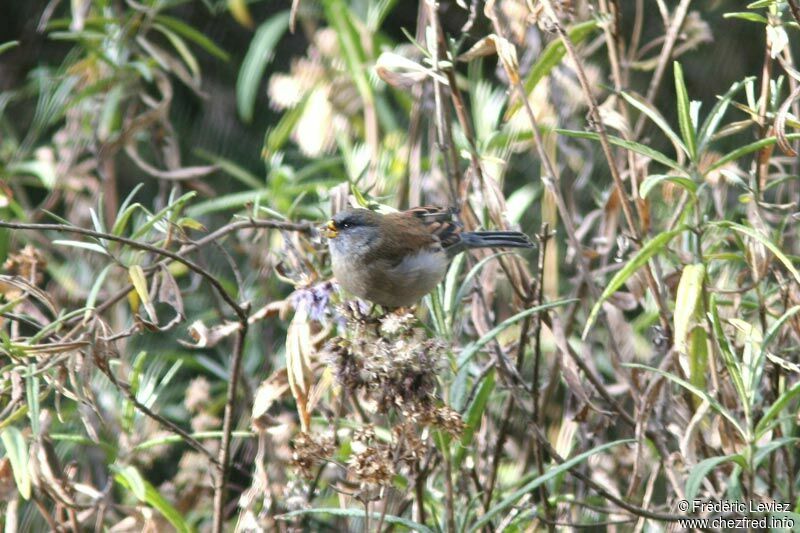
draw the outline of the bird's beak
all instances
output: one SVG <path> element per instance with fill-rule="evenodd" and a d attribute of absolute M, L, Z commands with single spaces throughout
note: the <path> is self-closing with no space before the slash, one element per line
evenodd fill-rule
<path fill-rule="evenodd" d="M 322 228 L 322 232 L 328 239 L 332 239 L 338 236 L 338 231 L 335 224 L 333 220 L 331 220 Z"/>

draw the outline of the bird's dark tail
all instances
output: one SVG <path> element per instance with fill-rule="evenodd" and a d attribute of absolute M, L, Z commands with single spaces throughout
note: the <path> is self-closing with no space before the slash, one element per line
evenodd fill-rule
<path fill-rule="evenodd" d="M 534 246 L 529 237 L 525 233 L 514 231 L 481 231 L 477 232 L 464 232 L 461 236 L 461 242 L 468 248 L 533 248 Z"/>

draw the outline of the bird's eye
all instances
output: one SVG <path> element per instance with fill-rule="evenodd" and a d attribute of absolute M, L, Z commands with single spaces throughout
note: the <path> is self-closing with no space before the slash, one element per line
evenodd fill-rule
<path fill-rule="evenodd" d="M 346 222 L 342 222 L 340 225 L 341 228 L 344 229 L 351 227 L 352 224 L 350 222 L 344 221 Z"/>

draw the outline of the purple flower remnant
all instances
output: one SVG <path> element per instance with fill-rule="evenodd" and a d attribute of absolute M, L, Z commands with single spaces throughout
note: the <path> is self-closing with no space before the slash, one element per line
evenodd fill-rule
<path fill-rule="evenodd" d="M 307 311 L 309 319 L 322 323 L 326 322 L 326 317 L 331 313 L 328 305 L 331 297 L 335 290 L 335 284 L 330 281 L 326 282 L 317 284 L 308 288 L 298 289 L 290 296 L 290 300 L 294 308 L 298 310 L 303 308 Z"/>

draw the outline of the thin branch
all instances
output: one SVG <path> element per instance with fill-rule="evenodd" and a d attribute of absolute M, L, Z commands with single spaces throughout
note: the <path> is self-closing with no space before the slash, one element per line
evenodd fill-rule
<path fill-rule="evenodd" d="M 625 186 L 615 160 L 605 126 L 599 111 L 597 102 L 592 92 L 592 88 L 586 75 L 583 63 L 563 25 L 558 18 L 552 4 L 552 0 L 541 0 L 548 15 L 552 20 L 555 28 L 574 66 L 585 98 L 590 110 L 589 113 L 598 134 L 601 146 L 609 167 L 615 186 L 619 193 L 623 213 L 630 232 L 635 237 L 637 245 L 641 246 L 641 234 L 635 222 L 630 203 L 625 192 Z M 663 299 L 662 294 L 648 263 L 643 267 L 648 286 L 653 295 L 657 305 L 662 328 L 671 338 L 671 328 L 668 311 Z M 685 0 L 681 3 L 688 8 L 689 0 Z"/>
<path fill-rule="evenodd" d="M 59 224 L 30 224 L 0 221 L 0 228 L 42 231 L 55 231 L 65 233 L 72 233 L 100 239 L 122 243 L 131 247 L 169 258 L 182 264 L 208 281 L 231 308 L 239 319 L 246 320 L 247 316 L 243 309 L 227 292 L 216 278 L 197 264 L 185 258 L 181 254 L 131 239 L 107 233 Z"/>
<path fill-rule="evenodd" d="M 787 0 L 788 6 L 789 4 L 790 11 L 793 17 L 798 24 L 800 24 L 800 6 L 798 6 L 797 0 Z"/>
<path fill-rule="evenodd" d="M 614 503 L 634 515 L 655 520 L 670 522 L 677 522 L 688 517 L 687 515 L 676 515 L 651 511 L 637 506 L 630 503 L 612 493 L 581 471 L 582 465 L 575 465 L 567 469 L 570 473 L 588 485 L 602 497 Z M 535 424 L 531 429 L 536 439 L 552 458 L 556 463 L 563 464 L 565 461 L 552 446 L 547 438 Z"/>
<path fill-rule="evenodd" d="M 219 464 L 218 474 L 215 481 L 214 494 L 214 513 L 213 532 L 222 533 L 224 521 L 224 509 L 226 489 L 226 483 L 229 469 L 231 436 L 235 411 L 235 403 L 241 364 L 248 327 L 246 316 L 240 323 L 240 327 L 234 341 L 230 377 L 224 413 L 222 437 L 218 460 Z"/>
<path fill-rule="evenodd" d="M 650 83 L 646 96 L 646 101 L 652 103 L 656 96 L 661 85 L 661 82 L 672 55 L 679 33 L 687 14 L 691 0 L 682 0 L 676 9 L 671 23 L 668 28 L 664 44 L 661 51 L 655 71 Z M 639 118 L 634 128 L 634 139 L 639 138 L 644 127 L 646 117 L 643 113 Z"/>

